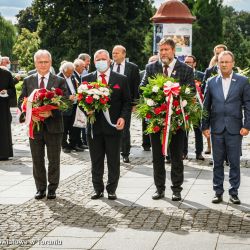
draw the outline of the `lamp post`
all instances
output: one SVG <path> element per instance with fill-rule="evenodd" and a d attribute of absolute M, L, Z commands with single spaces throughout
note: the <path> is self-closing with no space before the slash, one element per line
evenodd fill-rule
<path fill-rule="evenodd" d="M 89 51 L 88 52 L 90 56 L 91 54 L 91 49 L 92 51 L 91 46 L 91 10 L 90 6 L 91 2 L 90 1 L 92 0 L 88 0 L 88 26 L 87 24 L 88 30 L 88 47 Z"/>

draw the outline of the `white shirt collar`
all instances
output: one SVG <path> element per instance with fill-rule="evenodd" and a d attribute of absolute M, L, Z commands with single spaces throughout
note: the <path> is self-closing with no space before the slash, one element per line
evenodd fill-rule
<path fill-rule="evenodd" d="M 105 74 L 105 76 L 109 78 L 110 74 L 110 66 L 109 69 L 105 72 L 101 72 L 97 71 L 97 77 L 100 77 L 101 74 Z"/>
<path fill-rule="evenodd" d="M 221 72 L 218 74 L 222 77 L 220 78 L 227 80 L 225 79 L 230 79 L 231 80 L 232 79 L 233 71 L 232 71 L 229 77 L 225 78 L 222 76 Z"/>
<path fill-rule="evenodd" d="M 47 73 L 47 74 L 43 76 L 47 81 L 49 78 L 50 72 Z M 40 80 L 42 76 L 42 75 L 38 73 L 38 80 Z"/>

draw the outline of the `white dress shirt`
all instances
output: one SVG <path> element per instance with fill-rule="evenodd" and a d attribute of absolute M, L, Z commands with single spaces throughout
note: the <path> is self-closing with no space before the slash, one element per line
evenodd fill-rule
<path fill-rule="evenodd" d="M 64 75 L 65 78 L 68 86 L 72 95 L 75 95 L 76 93 L 75 89 L 72 82 L 71 77 L 68 78 Z"/>
<path fill-rule="evenodd" d="M 38 88 L 40 88 L 40 86 L 41 78 L 44 77 L 44 81 L 43 79 L 44 83 L 44 87 L 47 88 L 49 78 L 50 72 L 48 73 L 47 74 L 43 76 L 38 73 Z"/>
<path fill-rule="evenodd" d="M 121 61 L 120 68 L 120 72 L 119 73 L 123 75 L 124 75 L 125 69 L 125 59 L 122 63 Z M 114 63 L 113 67 L 113 71 L 116 72 L 117 72 L 118 64 L 116 63 Z"/>
<path fill-rule="evenodd" d="M 176 58 L 174 58 L 172 62 L 169 64 L 167 69 L 168 71 L 168 76 L 170 77 L 172 73 L 176 62 Z M 164 65 L 162 62 L 163 71 L 164 73 Z"/>
<path fill-rule="evenodd" d="M 104 74 L 105 74 L 105 79 L 107 83 L 108 84 L 110 76 L 110 68 L 104 73 L 100 73 L 102 72 L 97 71 L 97 80 L 101 81 L 102 83 L 102 77 L 99 75 Z"/>
<path fill-rule="evenodd" d="M 232 78 L 233 72 L 232 72 L 228 78 L 223 78 L 222 74 L 221 76 L 222 80 L 222 85 L 224 96 L 225 100 L 226 99 L 228 94 Z"/>

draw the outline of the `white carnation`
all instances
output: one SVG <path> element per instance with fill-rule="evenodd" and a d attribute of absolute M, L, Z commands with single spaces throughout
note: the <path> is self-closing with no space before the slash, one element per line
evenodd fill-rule
<path fill-rule="evenodd" d="M 94 99 L 99 100 L 100 96 L 99 98 L 99 95 L 94 94 L 93 97 Z"/>
<path fill-rule="evenodd" d="M 157 93 L 159 91 L 159 87 L 155 85 L 154 85 L 152 89 L 152 93 L 153 92 Z"/>
<path fill-rule="evenodd" d="M 88 88 L 86 84 L 81 84 L 78 88 L 78 93 L 86 92 L 84 91 L 89 89 Z"/>
<path fill-rule="evenodd" d="M 185 100 L 183 100 L 182 103 L 182 107 L 185 107 L 187 105 L 187 101 Z"/>
<path fill-rule="evenodd" d="M 170 81 L 168 81 L 164 83 L 164 87 L 165 86 L 169 87 L 173 85 L 174 84 Z"/>
<path fill-rule="evenodd" d="M 155 106 L 155 102 L 151 99 L 147 99 L 146 102 L 148 106 Z"/>
<path fill-rule="evenodd" d="M 186 95 L 187 94 L 190 94 L 190 88 L 188 86 L 185 90 Z"/>

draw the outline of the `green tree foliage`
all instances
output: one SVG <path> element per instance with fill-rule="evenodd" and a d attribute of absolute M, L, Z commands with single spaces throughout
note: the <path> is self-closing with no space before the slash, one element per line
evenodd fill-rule
<path fill-rule="evenodd" d="M 203 69 L 207 68 L 210 60 L 213 56 L 213 47 L 219 43 L 222 43 L 223 40 L 222 35 L 222 0 L 184 0 L 183 2 L 189 7 L 193 15 L 196 16 L 196 20 L 193 25 L 193 44 L 192 53 L 198 58 L 199 62 L 199 68 Z"/>
<path fill-rule="evenodd" d="M 143 54 L 145 36 L 151 28 L 150 19 L 153 14 L 152 0 L 122 0 L 118 1 L 114 0 L 80 0 L 76 1 L 70 0 L 35 0 L 33 4 L 34 14 L 39 17 L 41 21 L 39 25 L 39 35 L 41 38 L 41 44 L 43 48 L 47 48 L 51 52 L 55 62 L 58 64 L 63 60 L 74 60 L 79 53 L 86 52 L 92 55 L 97 49 L 104 48 L 111 52 L 114 45 L 121 44 L 125 46 L 127 50 L 127 55 L 130 60 L 144 67 L 148 55 Z"/>
<path fill-rule="evenodd" d="M 17 27 L 20 34 L 22 28 L 26 28 L 27 29 L 31 32 L 33 32 L 37 31 L 37 27 L 39 22 L 39 18 L 38 17 L 34 15 L 34 12 L 32 7 L 27 7 L 26 9 L 20 10 L 18 14 L 16 15 L 18 22 Z"/>
<path fill-rule="evenodd" d="M 4 19 L 0 13 L 0 55 L 12 57 L 12 48 L 14 44 L 16 37 L 16 30 L 14 26 L 11 22 Z"/>
<path fill-rule="evenodd" d="M 37 33 L 38 32 L 30 32 L 28 29 L 22 28 L 21 33 L 18 37 L 16 42 L 13 48 L 13 52 L 14 54 L 18 59 L 19 64 L 20 68 L 26 69 L 27 71 L 33 69 L 34 69 L 33 56 L 36 51 L 40 48 L 40 39 Z"/>

